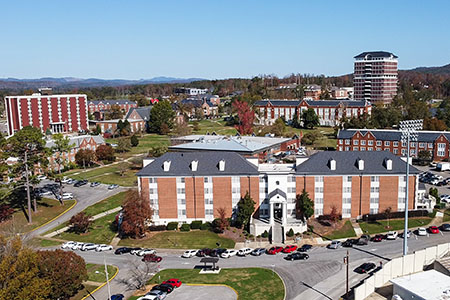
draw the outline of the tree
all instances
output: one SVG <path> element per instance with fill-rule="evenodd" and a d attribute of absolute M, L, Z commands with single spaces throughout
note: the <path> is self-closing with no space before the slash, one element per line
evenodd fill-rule
<path fill-rule="evenodd" d="M 309 198 L 309 194 L 303 189 L 302 194 L 297 194 L 296 197 L 296 214 L 298 218 L 304 222 L 306 222 L 310 217 L 314 215 L 314 202 Z"/>
<path fill-rule="evenodd" d="M 119 138 L 118 141 L 116 150 L 119 152 L 128 152 L 131 148 L 131 143 L 130 139 L 126 138 Z"/>
<path fill-rule="evenodd" d="M 147 224 L 150 224 L 153 212 L 149 204 L 148 199 L 144 199 L 137 190 L 129 190 L 126 195 L 123 206 L 122 213 L 122 222 L 119 229 L 121 236 L 135 238 L 140 238 L 144 236 L 146 230 Z"/>
<path fill-rule="evenodd" d="M 436 188 L 431 187 L 429 190 L 429 195 L 433 196 L 436 199 L 436 203 L 440 204 L 440 198 L 438 189 Z"/>
<path fill-rule="evenodd" d="M 315 112 L 314 109 L 310 108 L 308 108 L 308 109 L 302 112 L 301 115 L 301 120 L 303 124 L 303 127 L 308 129 L 312 129 L 320 124 L 319 122 L 319 118 Z"/>
<path fill-rule="evenodd" d="M 229 222 L 227 217 L 226 216 L 226 210 L 223 208 L 221 207 L 217 209 L 217 212 L 219 216 L 218 218 L 214 220 L 214 226 L 219 232 L 223 232 L 229 225 Z"/>
<path fill-rule="evenodd" d="M 239 124 L 235 126 L 239 133 L 243 135 L 247 134 L 251 134 L 253 131 L 253 125 L 255 117 L 255 115 L 253 111 L 247 102 L 241 101 L 236 101 L 232 102 L 233 110 L 236 111 L 239 119 Z"/>
<path fill-rule="evenodd" d="M 150 130 L 157 133 L 161 134 L 162 124 L 166 124 L 166 126 L 170 129 L 172 128 L 174 123 L 175 113 L 170 102 L 168 101 L 160 101 L 154 105 L 151 112 L 149 124 L 150 124 Z"/>
<path fill-rule="evenodd" d="M 115 132 L 118 132 L 119 136 L 127 136 L 130 134 L 131 130 L 131 126 L 128 120 L 122 121 L 123 120 L 119 120 L 117 124 L 117 128 L 116 128 Z"/>
<path fill-rule="evenodd" d="M 159 157 L 166 153 L 168 149 L 167 146 L 161 145 L 157 146 L 151 147 L 148 153 L 148 156 L 153 157 Z"/>
<path fill-rule="evenodd" d="M 30 169 L 32 173 L 38 164 L 44 169 L 48 164 L 48 159 L 47 159 L 49 151 L 45 146 L 45 141 L 41 132 L 40 129 L 30 126 L 26 126 L 19 131 L 5 142 L 5 154 L 18 158 L 17 163 L 13 165 L 9 172 L 9 176 L 13 178 L 20 177 L 22 182 L 25 181 L 25 186 L 27 191 L 28 211 L 28 222 L 32 223 L 31 208 L 30 181 Z M 36 200 L 34 200 L 34 211 L 37 210 Z"/>
<path fill-rule="evenodd" d="M 129 166 L 131 165 L 127 164 L 129 163 L 123 162 L 119 164 L 118 169 L 119 172 L 121 177 L 124 176 L 125 172 L 129 170 Z"/>
<path fill-rule="evenodd" d="M 134 95 L 130 95 L 129 97 L 130 101 L 132 101 L 136 102 L 138 107 L 143 107 L 149 105 L 149 101 L 145 95 L 141 94 L 138 94 Z"/>
<path fill-rule="evenodd" d="M 96 149 L 95 154 L 96 156 L 99 161 L 109 161 L 111 162 L 115 160 L 114 149 L 109 145 L 101 145 Z"/>
<path fill-rule="evenodd" d="M 386 229 L 390 229 L 389 222 L 392 212 L 392 207 L 390 206 L 386 208 L 383 212 L 387 220 L 387 225 Z"/>
<path fill-rule="evenodd" d="M 139 140 L 137 136 L 136 135 L 132 135 L 130 139 L 131 146 L 133 147 L 137 147 L 139 144 Z"/>
<path fill-rule="evenodd" d="M 51 251 L 39 251 L 37 252 L 39 260 L 39 269 L 40 277 L 51 282 L 50 287 L 51 291 L 48 299 L 57 300 L 64 299 L 68 299 L 76 294 L 83 287 L 82 282 L 88 279 L 88 276 L 86 268 L 86 264 L 83 258 L 71 251 L 58 250 Z"/>
<path fill-rule="evenodd" d="M 165 135 L 167 135 L 170 131 L 170 130 L 169 126 L 165 123 L 164 122 L 161 126 L 160 130 L 160 134 Z"/>
<path fill-rule="evenodd" d="M 86 167 L 86 165 L 91 165 L 95 160 L 95 153 L 93 150 L 87 149 L 80 149 L 75 155 L 75 161 L 79 166 Z"/>
<path fill-rule="evenodd" d="M 88 215 L 84 212 L 81 212 L 71 217 L 69 221 L 69 225 L 71 226 L 71 231 L 72 231 L 79 234 L 80 233 L 86 233 L 89 229 L 89 228 L 93 221 L 92 222 L 92 217 Z"/>
<path fill-rule="evenodd" d="M 300 123 L 298 111 L 296 110 L 293 118 L 291 126 L 294 128 L 299 128 L 301 127 L 301 123 Z"/>
<path fill-rule="evenodd" d="M 237 210 L 236 221 L 242 228 L 247 229 L 249 225 L 251 217 L 255 210 L 255 204 L 256 204 L 250 196 L 248 190 L 243 198 L 242 196 L 239 202 L 238 201 Z"/>
<path fill-rule="evenodd" d="M 173 133 L 177 136 L 183 136 L 190 135 L 192 132 L 192 128 L 189 127 L 187 123 L 183 121 L 184 122 L 180 122 L 176 123 L 174 128 Z M 198 126 L 198 122 L 196 121 L 193 123 L 197 122 L 197 126 Z"/>
<path fill-rule="evenodd" d="M 422 161 L 430 161 L 432 156 L 430 151 L 426 150 L 420 150 L 418 154 L 418 159 Z"/>
<path fill-rule="evenodd" d="M 200 129 L 199 122 L 198 121 L 194 121 L 193 124 L 193 130 L 195 131 L 199 131 Z"/>
<path fill-rule="evenodd" d="M 286 129 L 285 121 L 281 118 L 278 118 L 271 127 L 271 132 L 277 136 L 283 136 L 284 133 Z"/>
<path fill-rule="evenodd" d="M 322 137 L 322 135 L 320 132 L 314 131 L 313 132 L 309 132 L 305 134 L 302 138 L 302 142 L 306 145 L 313 145 L 315 142 L 316 141 Z"/>
<path fill-rule="evenodd" d="M 92 133 L 94 134 L 92 135 L 98 135 L 102 134 L 101 127 L 99 124 L 97 124 L 95 129 Z"/>
<path fill-rule="evenodd" d="M 63 185 L 61 179 L 61 166 L 63 166 L 67 163 L 68 159 L 68 155 L 74 144 L 70 144 L 70 139 L 64 136 L 60 133 L 56 133 L 58 134 L 53 135 L 53 146 L 50 148 L 53 154 L 53 158 L 58 167 L 58 176 L 60 180 L 60 201 L 62 205 L 63 203 L 62 197 L 63 193 Z"/>
<path fill-rule="evenodd" d="M 330 221 L 332 222 L 333 226 L 335 226 L 337 222 L 338 222 L 341 217 L 341 216 L 336 206 L 337 205 L 332 205 L 331 208 L 330 214 L 328 216 Z"/>
<path fill-rule="evenodd" d="M 423 124 L 423 128 L 424 130 L 437 131 L 442 131 L 447 130 L 447 126 L 445 122 L 436 118 L 425 118 Z"/>
<path fill-rule="evenodd" d="M 118 119 L 122 119 L 124 115 L 124 113 L 120 107 L 119 105 L 112 105 L 110 110 L 108 111 L 110 112 L 105 113 L 105 117 L 104 115 L 105 120 L 111 120 Z"/>
<path fill-rule="evenodd" d="M 7 204 L 1 204 L 0 207 L 0 223 L 4 221 L 9 220 L 12 216 L 14 212 L 14 209 L 12 208 Z"/>

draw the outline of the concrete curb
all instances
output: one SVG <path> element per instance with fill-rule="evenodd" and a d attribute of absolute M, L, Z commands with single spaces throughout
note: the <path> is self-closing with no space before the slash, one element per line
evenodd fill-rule
<path fill-rule="evenodd" d="M 78 203 L 76 199 L 74 199 L 74 203 L 68 208 L 57 216 L 43 224 L 35 228 L 28 232 L 26 233 L 30 233 L 50 223 L 54 221 L 66 213 L 70 210 Z"/>

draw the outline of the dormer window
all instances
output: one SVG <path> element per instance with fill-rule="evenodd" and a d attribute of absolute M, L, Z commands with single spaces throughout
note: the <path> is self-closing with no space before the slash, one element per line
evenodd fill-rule
<path fill-rule="evenodd" d="M 219 163 L 219 171 L 224 171 L 225 169 L 225 160 L 220 160 Z"/>
<path fill-rule="evenodd" d="M 199 161 L 196 160 L 192 161 L 190 167 L 193 172 L 196 172 L 198 167 L 198 162 Z"/>
<path fill-rule="evenodd" d="M 166 173 L 167 172 L 170 170 L 171 161 L 169 159 L 168 161 L 164 161 L 163 165 L 163 169 Z"/>

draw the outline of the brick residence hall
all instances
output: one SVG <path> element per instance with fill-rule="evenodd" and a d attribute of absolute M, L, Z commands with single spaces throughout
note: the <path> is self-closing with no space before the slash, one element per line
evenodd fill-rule
<path fill-rule="evenodd" d="M 251 222 L 251 234 L 260 235 L 264 230 L 271 231 L 274 241 L 282 241 L 286 232 L 291 228 L 296 232 L 306 231 L 306 225 L 297 218 L 295 198 L 304 188 L 314 202 L 315 217 L 329 213 L 335 205 L 344 218 L 358 218 L 365 214 L 372 214 L 380 212 L 390 206 L 395 211 L 403 211 L 405 207 L 405 198 L 406 184 L 405 180 L 406 162 L 388 151 L 341 151 L 319 152 L 309 157 L 298 157 L 294 164 L 263 164 L 253 157 L 246 158 L 234 152 L 211 152 L 169 152 L 155 159 L 151 158 L 145 159 L 143 169 L 137 173 L 139 190 L 149 201 L 154 211 L 153 222 L 158 225 L 174 221 L 189 223 L 195 220 L 210 221 L 218 217 L 217 209 L 224 208 L 228 217 L 232 217 L 240 199 L 248 192 L 256 203 L 256 209 Z M 420 205 L 418 177 L 419 170 L 411 166 L 409 186 L 409 209 L 415 209 Z"/>

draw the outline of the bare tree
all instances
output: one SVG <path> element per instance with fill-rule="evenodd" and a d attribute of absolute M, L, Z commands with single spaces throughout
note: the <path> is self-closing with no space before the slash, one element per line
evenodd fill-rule
<path fill-rule="evenodd" d="M 128 290 L 137 290 L 135 289 L 145 290 L 146 283 L 151 277 L 157 273 L 158 269 L 158 265 L 154 263 L 150 262 L 141 262 L 138 260 L 131 260 L 128 262 L 129 270 L 128 274 L 127 279 L 120 280 L 122 284 L 126 285 Z"/>

